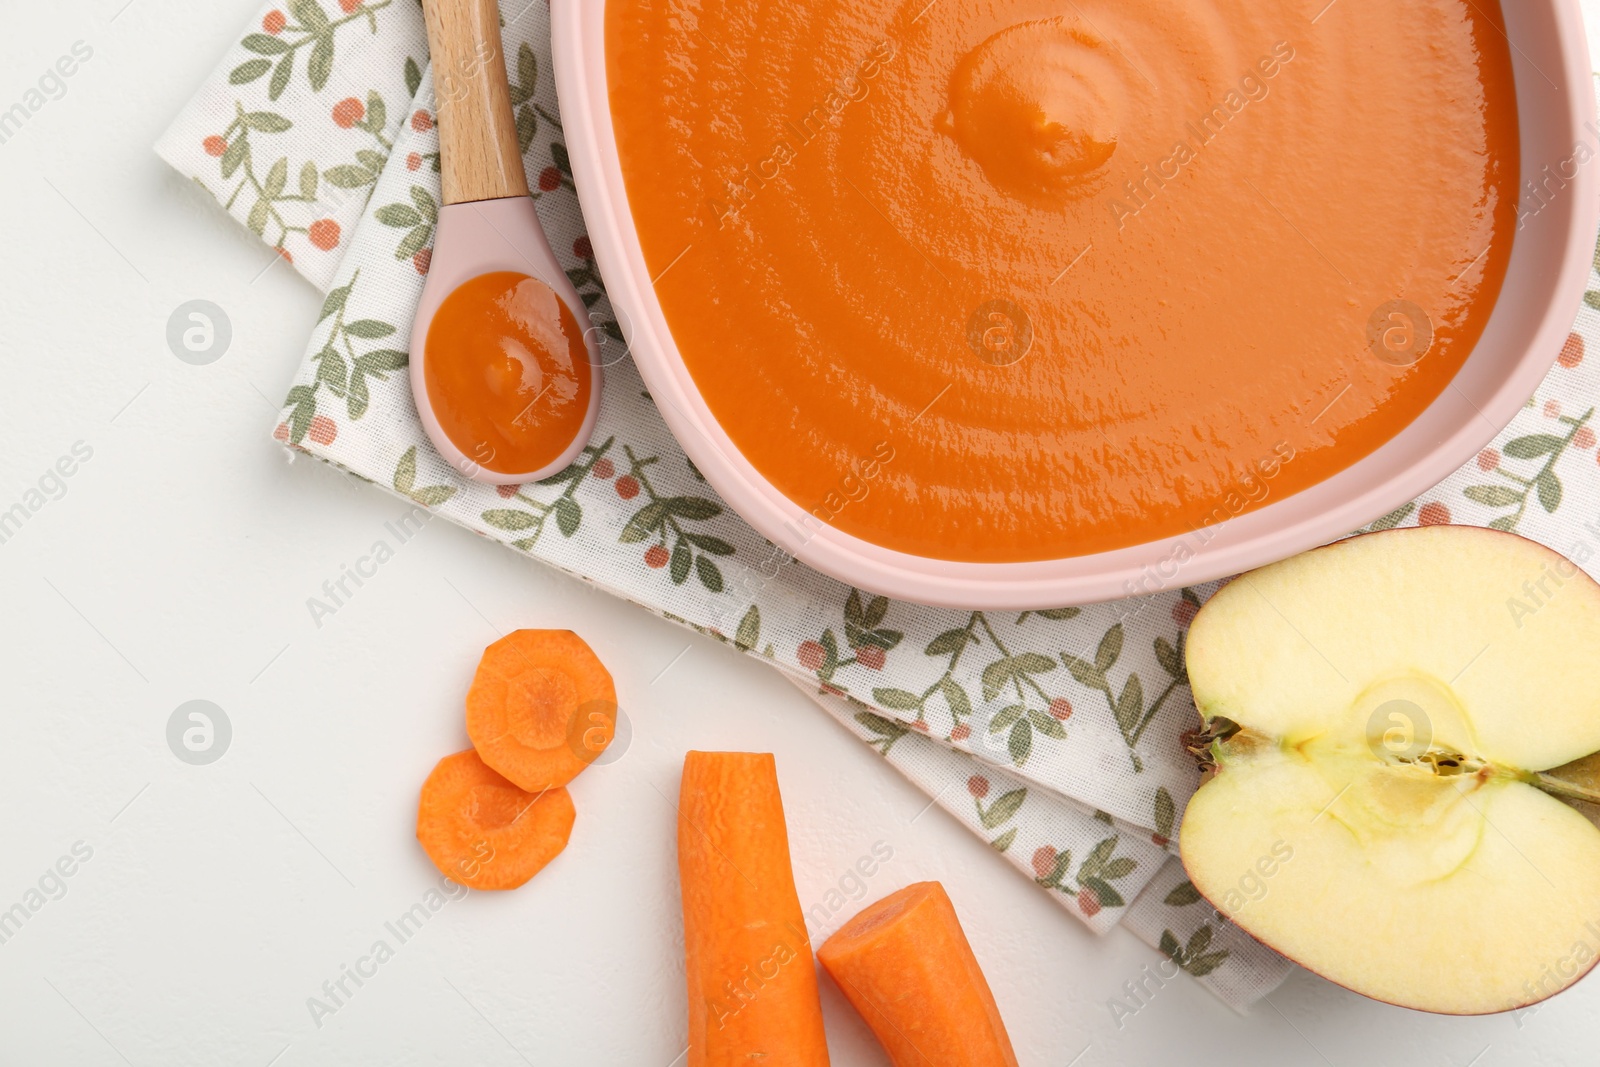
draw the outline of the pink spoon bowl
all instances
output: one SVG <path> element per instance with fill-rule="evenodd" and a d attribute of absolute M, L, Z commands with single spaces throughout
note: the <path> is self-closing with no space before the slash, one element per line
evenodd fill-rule
<path fill-rule="evenodd" d="M 830 577 L 870 591 L 934 606 L 1023 610 L 1096 602 L 1213 580 L 1268 564 L 1343 536 L 1420 496 L 1469 461 L 1512 421 L 1560 354 L 1590 277 L 1600 213 L 1600 158 L 1577 164 L 1579 144 L 1600 157 L 1589 57 L 1577 0 L 1514 0 L 1503 5 L 1514 65 L 1524 177 L 1552 178 L 1541 201 L 1526 200 L 1504 287 L 1484 335 L 1450 387 L 1404 431 L 1365 459 L 1311 488 L 1199 530 L 1110 552 L 1046 561 L 998 564 L 947 562 L 885 549 L 830 527 L 778 492 L 740 453 L 708 408 L 681 357 L 654 291 L 629 208 L 609 110 L 603 0 L 552 0 L 553 49 L 566 141 L 591 242 L 641 375 L 668 425 L 700 471 L 737 513 L 784 551 Z"/>
<path fill-rule="evenodd" d="M 497 472 L 483 466 L 493 458 L 452 440 L 441 425 L 426 383 L 427 331 L 442 302 L 462 284 L 487 272 L 512 271 L 544 281 L 573 312 L 581 326 L 589 322 L 586 309 L 549 246 L 531 199 L 525 195 L 499 199 L 444 205 L 440 212 L 433 258 L 415 320 L 410 348 L 410 374 L 419 417 L 428 436 L 441 456 L 465 477 L 489 484 L 513 485 L 536 481 L 556 473 L 571 464 L 588 444 L 598 416 L 603 380 L 601 332 L 596 326 L 585 329 L 584 339 L 589 358 L 591 381 L 588 404 L 578 433 L 556 458 L 534 471 Z"/>

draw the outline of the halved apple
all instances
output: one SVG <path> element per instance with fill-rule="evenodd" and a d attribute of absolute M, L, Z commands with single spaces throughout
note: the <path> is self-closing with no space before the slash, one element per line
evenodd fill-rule
<path fill-rule="evenodd" d="M 1217 909 L 1260 940 L 1315 972 L 1367 996 L 1416 1009 L 1449 1014 L 1487 1014 L 1536 1003 L 1573 983 L 1600 959 L 1600 830 L 1577 809 L 1600 799 L 1593 762 L 1560 768 L 1600 750 L 1600 587 L 1573 562 L 1523 537 L 1476 528 L 1440 526 L 1377 533 L 1350 539 L 1243 576 L 1219 591 L 1195 618 L 1187 643 L 1188 671 L 1204 727 L 1192 749 L 1210 775 L 1188 805 L 1181 829 L 1181 856 L 1192 883 Z"/>

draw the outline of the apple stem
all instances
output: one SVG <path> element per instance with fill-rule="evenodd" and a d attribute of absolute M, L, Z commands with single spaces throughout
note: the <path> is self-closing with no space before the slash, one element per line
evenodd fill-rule
<path fill-rule="evenodd" d="M 1561 799 L 1575 800 L 1600 806 L 1600 790 L 1590 789 L 1567 780 L 1553 776 L 1547 773 L 1540 772 L 1532 775 L 1530 783 L 1548 794 Z"/>

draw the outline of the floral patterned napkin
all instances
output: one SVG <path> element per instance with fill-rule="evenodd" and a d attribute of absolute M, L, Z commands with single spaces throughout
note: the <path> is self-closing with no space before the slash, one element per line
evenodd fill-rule
<path fill-rule="evenodd" d="M 769 662 L 1094 931 L 1125 925 L 1240 1011 L 1279 985 L 1291 966 L 1221 919 L 1193 893 L 1172 853 L 1182 808 L 1198 782 L 1183 739 L 1197 724 L 1182 665 L 1186 627 L 1214 585 L 1090 607 L 1028 612 L 957 612 L 892 601 L 841 585 L 790 560 L 726 509 L 668 432 L 629 360 L 609 368 L 597 432 L 576 463 L 546 482 L 498 489 L 461 480 L 425 441 L 405 375 L 410 324 L 428 266 L 439 196 L 438 147 L 421 9 L 409 0 L 281 0 L 256 16 L 156 147 L 327 295 L 274 434 L 283 443 L 349 470 L 451 520 Z M 1586 341 L 1600 340 L 1600 316 L 1586 308 L 1545 384 L 1497 444 L 1433 491 L 1372 526 L 1465 522 L 1519 530 L 1583 561 L 1600 542 L 1593 398 L 1600 393 L 1600 359 L 1586 359 Z M 543 0 L 504 0 L 503 33 L 517 127 L 540 217 L 596 323 L 621 342 L 579 214 L 550 73 L 548 4 Z"/>

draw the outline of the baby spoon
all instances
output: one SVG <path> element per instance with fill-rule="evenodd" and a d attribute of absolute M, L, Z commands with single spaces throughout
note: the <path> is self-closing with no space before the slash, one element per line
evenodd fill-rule
<path fill-rule="evenodd" d="M 410 341 L 410 380 L 422 425 L 438 452 L 466 477 L 491 484 L 518 484 L 550 476 L 572 463 L 589 439 L 598 413 L 601 379 L 599 343 L 584 306 L 553 253 L 529 195 L 509 93 L 496 0 L 422 0 L 434 75 L 443 195 L 430 265 Z"/>

